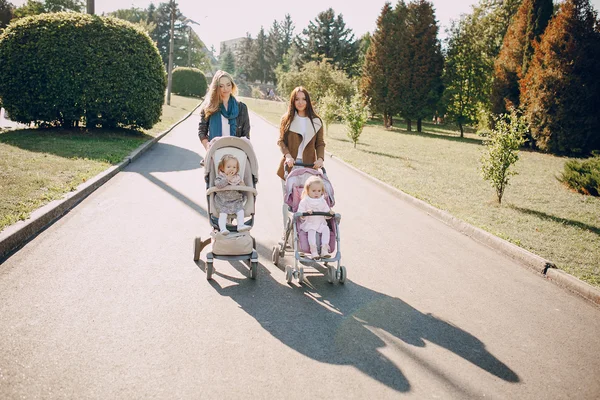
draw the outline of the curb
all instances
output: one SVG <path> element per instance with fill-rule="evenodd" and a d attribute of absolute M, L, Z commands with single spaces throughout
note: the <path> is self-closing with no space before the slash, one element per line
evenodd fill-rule
<path fill-rule="evenodd" d="M 416 206 L 431 216 L 441 221 L 450 227 L 493 249 L 494 250 L 515 260 L 522 265 L 557 285 L 572 292 L 600 307 L 600 290 L 569 274 L 556 268 L 555 264 L 518 246 L 470 224 L 450 214 L 408 194 L 364 172 L 331 153 L 326 151 L 326 155 L 335 160 L 382 187 L 389 193 Z M 266 122 L 272 125 L 266 118 L 254 113 Z"/>
<path fill-rule="evenodd" d="M 185 116 L 163 132 L 139 146 L 134 150 L 120 163 L 111 167 L 86 181 L 78 186 L 75 191 L 67 193 L 60 199 L 51 202 L 32 212 L 27 220 L 18 222 L 5 228 L 0 234 L 0 264 L 21 248 L 28 242 L 59 219 L 84 199 L 148 150 L 163 137 L 188 118 L 198 109 L 201 102 Z"/>

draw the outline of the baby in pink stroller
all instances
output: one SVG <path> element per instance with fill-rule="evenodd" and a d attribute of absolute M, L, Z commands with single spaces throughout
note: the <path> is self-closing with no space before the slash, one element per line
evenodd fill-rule
<path fill-rule="evenodd" d="M 304 268 L 300 263 L 309 266 L 321 263 L 327 268 L 327 278 L 330 283 L 337 282 L 344 283 L 346 279 L 346 268 L 341 265 L 340 237 L 339 232 L 340 214 L 334 214 L 331 210 L 335 203 L 333 188 L 327 176 L 324 168 L 318 171 L 303 164 L 297 164 L 305 168 L 296 168 L 286 174 L 284 200 L 289 212 L 283 239 L 273 248 L 272 257 L 273 263 L 277 265 L 280 259 L 285 256 L 286 247 L 291 243 L 295 258 L 293 268 L 290 264 L 286 266 L 286 279 L 290 284 L 295 277 L 301 284 L 304 280 Z M 337 268 L 331 264 L 337 263 Z"/>

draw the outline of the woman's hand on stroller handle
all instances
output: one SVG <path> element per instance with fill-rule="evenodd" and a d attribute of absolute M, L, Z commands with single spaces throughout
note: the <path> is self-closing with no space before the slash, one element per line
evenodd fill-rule
<path fill-rule="evenodd" d="M 286 156 L 286 160 L 284 163 L 284 169 L 285 173 L 289 173 L 291 171 L 292 167 L 304 167 L 309 168 L 320 169 L 325 173 L 326 173 L 325 169 L 323 166 L 323 160 L 319 159 L 314 163 L 307 163 L 295 162 L 291 165 L 288 165 L 288 161 Z"/>

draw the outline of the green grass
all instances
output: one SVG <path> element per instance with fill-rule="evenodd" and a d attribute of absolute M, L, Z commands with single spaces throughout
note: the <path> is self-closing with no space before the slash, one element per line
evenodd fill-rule
<path fill-rule="evenodd" d="M 600 198 L 578 194 L 559 182 L 557 178 L 563 170 L 567 158 L 526 151 L 520 151 L 520 159 L 516 165 L 517 176 L 512 177 L 504 196 L 502 205 L 497 204 L 494 190 L 479 174 L 479 160 L 483 150 L 480 138 L 469 130 L 462 139 L 457 130 L 450 126 L 423 124 L 424 133 L 406 132 L 403 123 L 388 131 L 383 128 L 379 120 L 365 127 L 355 150 L 345 133 L 344 125 L 332 124 L 326 136 L 327 150 L 355 167 L 401 190 L 444 210 L 463 220 L 524 248 L 555 263 L 557 267 L 595 286 L 600 288 Z M 281 115 L 285 110 L 285 104 L 244 98 L 250 109 L 262 115 L 272 123 L 278 124 Z"/>
<path fill-rule="evenodd" d="M 173 95 L 170 106 L 163 106 L 162 120 L 151 129 L 143 132 L 121 129 L 109 130 L 94 130 L 87 132 L 79 130 L 47 129 L 25 129 L 0 132 L 0 231 L 6 227 L 19 221 L 28 218 L 32 211 L 56 199 L 60 199 L 64 194 L 76 189 L 77 186 L 113 165 L 120 163 L 131 151 L 165 130 L 187 114 L 199 103 L 199 99 L 187 98 Z"/>

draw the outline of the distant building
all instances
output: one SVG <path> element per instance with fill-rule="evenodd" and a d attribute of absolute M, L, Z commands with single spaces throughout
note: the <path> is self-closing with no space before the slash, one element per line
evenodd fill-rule
<path fill-rule="evenodd" d="M 238 51 L 242 48 L 244 41 L 247 38 L 243 37 L 233 39 L 229 40 L 220 42 L 220 53 L 223 53 L 224 51 L 229 50 L 236 56 L 238 55 Z"/>

